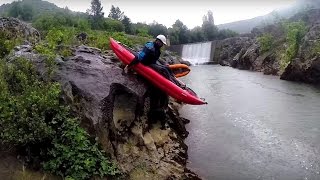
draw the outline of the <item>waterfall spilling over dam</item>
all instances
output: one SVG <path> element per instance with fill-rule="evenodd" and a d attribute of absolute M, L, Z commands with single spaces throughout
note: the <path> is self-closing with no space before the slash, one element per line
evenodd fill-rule
<path fill-rule="evenodd" d="M 210 61 L 211 59 L 211 52 L 212 42 L 207 42 L 205 43 L 201 43 L 189 44 L 183 45 L 182 50 L 182 59 L 188 61 L 193 64 L 204 64 Z"/>

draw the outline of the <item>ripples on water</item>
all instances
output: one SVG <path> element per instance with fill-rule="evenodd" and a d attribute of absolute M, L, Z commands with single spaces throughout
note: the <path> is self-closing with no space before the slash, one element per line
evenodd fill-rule
<path fill-rule="evenodd" d="M 214 66 L 199 66 L 193 67 L 191 73 L 183 79 L 200 97 L 205 97 L 209 104 L 204 106 L 194 106 L 186 105 L 180 110 L 181 115 L 192 121 L 187 127 L 190 133 L 187 142 L 189 146 L 189 166 L 206 179 L 320 179 L 320 159 L 319 155 L 320 147 L 320 92 L 319 88 L 304 84 L 284 81 L 274 76 L 267 76 L 254 72 L 236 70 L 228 67 Z"/>

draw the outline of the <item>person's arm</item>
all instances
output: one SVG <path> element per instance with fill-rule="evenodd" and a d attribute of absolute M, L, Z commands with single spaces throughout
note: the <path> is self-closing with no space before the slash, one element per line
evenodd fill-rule
<path fill-rule="evenodd" d="M 143 61 L 147 61 L 149 57 L 152 52 L 153 45 L 151 45 L 153 44 L 149 42 L 147 43 L 146 43 L 142 51 L 140 51 L 137 55 L 136 53 L 135 58 L 128 66 L 130 67 L 138 63 Z"/>
<path fill-rule="evenodd" d="M 139 60 L 137 56 L 135 54 L 135 58 L 127 65 L 129 68 L 139 63 Z"/>
<path fill-rule="evenodd" d="M 125 70 L 129 70 L 128 69 L 142 61 L 146 61 L 150 55 L 151 51 L 152 53 L 153 44 L 149 42 L 147 43 L 146 43 L 142 51 L 140 51 L 136 56 L 135 54 L 135 59 L 130 62 L 125 68 Z"/>
<path fill-rule="evenodd" d="M 133 66 L 139 63 L 140 62 L 136 55 L 135 56 L 135 57 L 129 64 L 125 66 L 124 70 L 127 74 L 128 69 L 129 69 Z"/>
<path fill-rule="evenodd" d="M 147 49 L 146 46 L 148 45 L 146 44 L 142 51 L 138 52 L 138 54 L 134 54 L 135 58 L 127 65 L 126 65 L 124 69 L 125 71 L 126 73 L 128 69 L 137 64 L 142 60 L 145 58 Z"/>

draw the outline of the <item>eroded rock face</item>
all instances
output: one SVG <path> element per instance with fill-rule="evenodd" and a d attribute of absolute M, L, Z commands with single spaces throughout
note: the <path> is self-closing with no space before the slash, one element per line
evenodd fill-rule
<path fill-rule="evenodd" d="M 182 59 L 173 53 L 173 52 L 165 50 L 165 52 L 164 50 L 160 59 L 161 60 L 165 61 L 168 64 L 185 64 L 189 66 L 191 65 L 191 63 L 187 61 L 182 60 Z"/>
<path fill-rule="evenodd" d="M 280 75 L 282 79 L 296 81 L 301 81 L 316 84 L 320 83 L 320 66 L 319 62 L 320 42 L 320 22 L 319 17 L 320 13 L 320 9 L 312 9 L 306 12 L 299 13 L 291 18 L 289 21 L 303 21 L 306 25 L 308 31 L 302 41 L 297 55 L 288 65 L 285 69 L 281 68 L 281 63 L 283 60 L 282 53 L 283 55 L 288 47 L 286 40 L 286 34 L 280 23 L 258 28 L 254 28 L 251 33 L 246 36 L 248 37 L 241 37 L 230 38 L 220 41 L 217 52 L 220 57 L 220 64 L 229 66 L 240 69 L 258 71 L 262 72 L 265 74 Z M 271 49 L 267 52 L 261 52 L 261 48 L 258 41 L 258 37 L 265 34 L 270 34 L 273 38 L 273 43 Z"/>
<path fill-rule="evenodd" d="M 251 42 L 249 37 L 235 37 L 234 38 L 230 38 L 220 41 L 217 46 L 219 54 L 219 64 L 225 66 L 232 66 L 234 58 L 241 50 L 241 49 L 249 47 Z"/>
<path fill-rule="evenodd" d="M 259 56 L 259 46 L 257 42 L 256 42 L 254 43 L 253 43 L 239 59 L 237 65 L 238 63 L 237 67 L 240 69 L 250 70 L 254 70 L 257 67 L 259 67 L 259 65 L 256 61 L 258 56 Z"/>
<path fill-rule="evenodd" d="M 5 32 L 11 36 L 18 37 L 20 37 L 31 42 L 36 42 L 40 40 L 40 34 L 37 30 L 26 23 L 23 22 L 15 18 L 0 17 L 0 32 Z"/>
<path fill-rule="evenodd" d="M 197 176 L 186 168 L 187 152 L 187 147 L 182 140 L 188 135 L 184 125 L 185 120 L 179 117 L 178 112 L 172 108 L 168 101 L 168 96 L 155 88 L 142 78 L 135 74 L 124 74 L 120 64 L 115 62 L 117 58 L 112 52 L 102 53 L 99 49 L 83 46 L 74 47 L 74 56 L 67 58 L 55 58 L 58 64 L 58 68 L 54 79 L 61 83 L 64 94 L 63 98 L 71 107 L 74 114 L 81 119 L 82 126 L 86 128 L 91 135 L 98 137 L 99 141 L 106 152 L 110 154 L 117 163 L 122 171 L 129 174 L 130 178 L 135 179 L 148 179 L 151 177 L 154 179 L 185 179 L 192 178 L 197 179 Z M 44 73 L 44 58 L 37 54 L 28 46 L 22 46 L 16 48 L 15 55 L 25 57 L 33 61 L 37 66 L 40 72 Z"/>

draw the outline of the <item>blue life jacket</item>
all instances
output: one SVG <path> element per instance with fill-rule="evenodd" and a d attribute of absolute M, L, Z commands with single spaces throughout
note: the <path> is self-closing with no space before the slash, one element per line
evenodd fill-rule
<path fill-rule="evenodd" d="M 161 53 L 160 48 L 153 42 L 147 42 L 144 47 L 143 50 L 138 53 L 138 57 L 137 57 L 140 62 L 145 65 L 155 64 L 159 58 Z"/>

